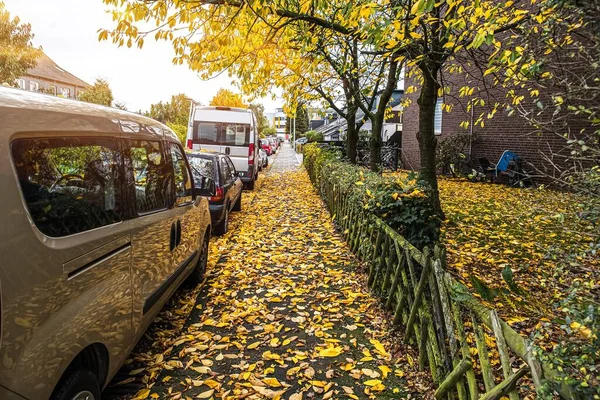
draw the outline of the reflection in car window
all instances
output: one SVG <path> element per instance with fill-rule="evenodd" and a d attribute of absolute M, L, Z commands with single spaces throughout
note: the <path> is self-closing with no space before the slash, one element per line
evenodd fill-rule
<path fill-rule="evenodd" d="M 160 142 L 135 140 L 136 141 L 129 141 L 129 146 L 131 161 L 131 165 L 128 165 L 128 169 L 133 175 L 135 190 L 135 196 L 138 213 L 144 213 L 162 209 L 168 208 L 170 203 L 172 174 L 168 168 L 162 151 Z"/>
<path fill-rule="evenodd" d="M 122 206 L 120 193 L 122 170 L 121 160 L 116 141 L 110 138 L 99 138 L 64 137 L 53 138 L 18 139 L 12 143 L 12 153 L 21 189 L 31 216 L 35 224 L 43 234 L 53 237 L 61 237 L 108 225 L 122 220 Z"/>
<path fill-rule="evenodd" d="M 237 176 L 237 172 L 234 165 L 229 157 L 225 157 L 226 162 L 227 161 L 230 171 L 231 176 L 234 180 Z"/>
<path fill-rule="evenodd" d="M 179 145 L 171 143 L 169 144 L 170 148 L 172 164 L 174 172 L 174 178 L 176 198 L 177 204 L 180 204 L 192 201 L 192 184 L 191 179 L 183 151 Z"/>
<path fill-rule="evenodd" d="M 202 177 L 207 177 L 213 179 L 214 175 L 214 164 L 212 159 L 210 159 L 199 157 L 188 157 L 194 180 L 196 186 L 200 188 L 202 181 Z"/>
<path fill-rule="evenodd" d="M 220 165 L 221 173 L 225 183 L 231 179 L 231 173 L 228 165 L 224 157 L 221 157 L 220 161 Z"/>

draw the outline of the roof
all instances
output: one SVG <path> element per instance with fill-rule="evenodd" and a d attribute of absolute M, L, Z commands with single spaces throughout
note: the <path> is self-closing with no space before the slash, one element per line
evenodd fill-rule
<path fill-rule="evenodd" d="M 142 132 L 160 137 L 169 137 L 176 139 L 176 135 L 165 125 L 150 118 L 134 113 L 113 108 L 71 99 L 66 99 L 51 95 L 32 92 L 15 88 L 0 87 L 0 119 L 4 123 L 0 125 L 0 137 L 11 135 L 15 132 L 40 131 L 54 132 L 80 130 L 90 132 L 116 133 L 121 132 L 134 135 L 138 132 Z"/>
<path fill-rule="evenodd" d="M 82 87 L 89 87 L 90 85 L 84 81 L 65 70 L 56 64 L 52 59 L 42 52 L 40 57 L 37 60 L 37 65 L 27 71 L 25 75 L 68 84 L 70 85 Z"/>

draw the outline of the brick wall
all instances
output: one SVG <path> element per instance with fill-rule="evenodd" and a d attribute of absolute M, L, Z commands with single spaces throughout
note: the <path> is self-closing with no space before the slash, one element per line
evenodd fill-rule
<path fill-rule="evenodd" d="M 472 147 L 472 158 L 474 166 L 478 165 L 477 158 L 484 157 L 493 163 L 497 162 L 504 150 L 512 150 L 517 154 L 527 163 L 531 163 L 534 169 L 538 169 L 552 174 L 553 170 L 550 163 L 545 160 L 543 154 L 565 154 L 565 139 L 553 133 L 538 133 L 521 117 L 517 115 L 511 115 L 504 109 L 499 109 L 492 119 L 484 118 L 484 127 L 473 126 L 473 132 L 477 138 Z M 445 77 L 447 83 L 451 88 L 451 94 L 444 97 L 445 103 L 453 104 L 453 110 L 449 113 L 444 111 L 442 115 L 442 134 L 436 137 L 440 140 L 461 133 L 469 133 L 468 129 L 460 127 L 461 121 L 468 121 L 472 124 L 470 112 L 466 110 L 466 98 L 458 98 L 458 89 L 465 84 L 475 86 L 472 80 L 473 74 L 466 74 L 459 76 L 453 75 Z M 418 92 L 406 95 L 412 100 L 410 106 L 405 109 L 403 117 L 402 156 L 404 167 L 410 169 L 418 169 L 420 165 L 419 147 L 417 139 L 418 127 Z M 488 89 L 482 97 L 486 99 L 486 107 L 475 107 L 473 111 L 474 119 L 478 117 L 481 112 L 489 112 L 488 106 L 495 102 L 504 100 L 506 92 L 501 89 Z M 585 121 L 574 121 L 569 122 L 572 134 L 578 132 L 580 128 L 585 127 Z M 549 95 L 542 92 L 540 98 L 546 105 L 549 101 Z M 414 81 L 408 77 L 404 87 L 414 86 Z M 535 113 L 536 107 L 530 98 L 528 106 Z"/>

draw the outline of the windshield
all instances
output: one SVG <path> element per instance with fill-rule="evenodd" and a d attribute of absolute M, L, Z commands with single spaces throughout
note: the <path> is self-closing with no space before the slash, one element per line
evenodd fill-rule
<path fill-rule="evenodd" d="M 194 181 L 197 187 L 201 184 L 202 177 L 207 177 L 214 180 L 214 163 L 212 159 L 210 159 L 199 157 L 192 157 L 188 156 L 188 160 L 191 168 Z"/>

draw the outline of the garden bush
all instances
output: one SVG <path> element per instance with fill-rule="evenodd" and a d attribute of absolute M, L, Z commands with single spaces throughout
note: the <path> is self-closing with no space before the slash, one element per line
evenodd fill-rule
<path fill-rule="evenodd" d="M 440 220 L 435 214 L 429 198 L 429 192 L 426 185 L 413 175 L 402 177 L 383 176 L 342 160 L 341 153 L 320 148 L 313 144 L 309 144 L 304 147 L 304 164 L 314 185 L 320 190 L 322 196 L 328 195 L 323 189 L 325 183 L 340 188 L 341 192 L 350 200 L 350 204 L 373 214 L 380 218 L 418 248 L 430 246 L 439 239 Z"/>
<path fill-rule="evenodd" d="M 323 135 L 321 132 L 313 131 L 315 130 L 311 130 L 306 132 L 305 137 L 306 137 L 308 142 L 312 142 L 321 141 L 323 140 Z"/>

